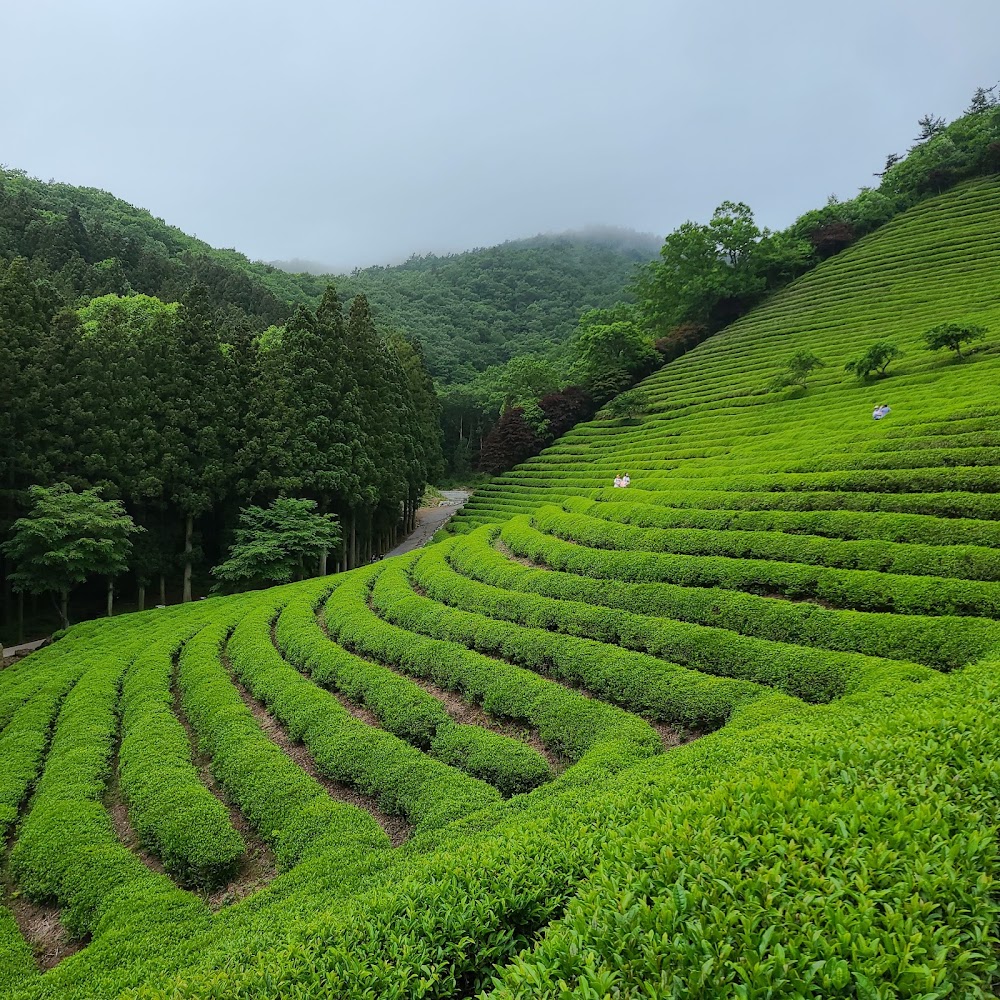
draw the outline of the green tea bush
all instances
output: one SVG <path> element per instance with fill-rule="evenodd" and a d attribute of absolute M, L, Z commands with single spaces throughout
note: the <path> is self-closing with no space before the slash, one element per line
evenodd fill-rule
<path fill-rule="evenodd" d="M 738 559 L 762 559 L 896 574 L 948 577 L 995 582 L 1000 579 L 1000 552 L 985 547 L 971 546 L 933 546 L 870 540 L 846 541 L 807 535 L 792 535 L 771 531 L 667 528 L 641 528 L 577 514 L 566 513 L 553 507 L 544 507 L 532 516 L 532 524 L 545 533 L 593 547 L 640 552 L 655 552 L 728 557 Z"/>
<path fill-rule="evenodd" d="M 445 689 L 459 691 L 495 716 L 522 721 L 538 729 L 541 740 L 549 749 L 576 761 L 600 744 L 615 743 L 628 747 L 627 754 L 656 752 L 660 745 L 655 731 L 640 719 L 610 705 L 586 697 L 524 669 L 472 651 L 458 643 L 429 638 L 381 620 L 368 605 L 368 577 L 358 576 L 334 590 L 327 604 L 327 623 L 340 642 L 417 676 L 426 676 Z M 631 683 L 623 670 L 619 679 L 623 688 Z M 717 709 L 717 717 L 732 706 Z"/>
<path fill-rule="evenodd" d="M 909 614 L 981 615 L 1000 618 L 1000 597 L 995 584 L 930 577 L 904 577 L 869 571 L 833 569 L 773 561 L 616 551 L 592 549 L 545 535 L 525 523 L 507 522 L 501 538 L 516 554 L 558 569 L 594 577 L 640 582 L 672 582 L 691 587 L 717 587 L 820 599 L 838 607 Z"/>
<path fill-rule="evenodd" d="M 913 665 L 747 637 L 723 629 L 672 621 L 586 604 L 500 590 L 463 578 L 448 566 L 442 546 L 425 554 L 416 565 L 413 576 L 432 598 L 450 606 L 523 625 L 526 629 L 541 628 L 582 637 L 667 659 L 706 673 L 744 679 L 770 686 L 810 702 L 829 701 L 860 685 L 873 673 L 898 674 L 911 680 L 927 673 Z M 442 611 L 439 616 L 446 621 L 451 613 Z"/>
<path fill-rule="evenodd" d="M 226 808 L 202 783 L 192 762 L 188 736 L 173 712 L 172 673 L 177 639 L 169 639 L 152 645 L 132 662 L 124 678 L 121 715 L 122 737 L 119 758 L 121 791 L 128 805 L 130 819 L 141 842 L 153 850 L 161 859 L 166 870 L 186 883 L 208 887 L 224 884 L 235 872 L 245 851 L 245 844 L 230 822 Z"/>
<path fill-rule="evenodd" d="M 518 740 L 474 726 L 454 724 L 441 701 L 424 691 L 412 681 L 395 673 L 383 665 L 357 656 L 337 645 L 324 635 L 317 621 L 311 601 L 303 596 L 282 609 L 275 631 L 276 641 L 287 657 L 319 683 L 339 690 L 348 697 L 363 703 L 373 711 L 384 728 L 429 753 L 436 758 L 492 785 L 505 795 L 526 791 L 552 776 L 549 765 L 537 752 Z"/>
<path fill-rule="evenodd" d="M 943 669 L 961 666 L 1000 646 L 1000 623 L 982 618 L 940 617 L 834 610 L 806 602 L 794 602 L 711 587 L 694 588 L 668 583 L 629 583 L 525 566 L 506 558 L 492 546 L 501 528 L 488 525 L 467 535 L 449 551 L 449 560 L 461 574 L 496 587 L 538 594 L 562 600 L 621 609 L 635 613 L 717 626 L 748 636 L 886 658 L 916 662 Z"/>
<path fill-rule="evenodd" d="M 287 869 L 303 858 L 335 844 L 364 851 L 388 846 L 388 839 L 374 820 L 364 810 L 330 799 L 322 785 L 289 758 L 266 736 L 236 690 L 219 656 L 229 628 L 227 622 L 208 626 L 188 641 L 180 655 L 178 677 L 184 709 L 198 737 L 200 748 L 212 757 L 212 772 L 254 829 L 272 846 L 280 866 Z"/>
<path fill-rule="evenodd" d="M 419 828 L 434 828 L 492 804 L 498 797 L 492 786 L 439 762 L 387 732 L 371 727 L 349 714 L 332 695 L 313 684 L 280 657 L 271 640 L 270 625 L 277 610 L 265 605 L 247 615 L 236 628 L 227 645 L 234 669 L 255 696 L 263 702 L 285 726 L 291 738 L 301 740 L 310 750 L 320 770 L 326 775 L 376 799 L 383 811 L 402 815 Z"/>

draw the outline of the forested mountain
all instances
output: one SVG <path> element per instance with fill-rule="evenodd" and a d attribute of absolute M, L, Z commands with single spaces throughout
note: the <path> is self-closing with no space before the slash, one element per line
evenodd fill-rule
<path fill-rule="evenodd" d="M 429 371 L 441 384 L 463 384 L 488 366 L 531 351 L 549 353 L 568 344 L 582 309 L 611 305 L 620 298 L 638 265 L 654 258 L 659 241 L 648 235 L 604 227 L 553 236 L 541 236 L 450 256 L 416 256 L 399 266 L 371 267 L 332 279 L 343 296 L 367 295 L 376 322 L 421 343 Z M 320 275 L 288 272 L 247 258 L 233 249 L 218 249 L 103 191 L 30 178 L 20 171 L 0 168 L 0 258 L 25 257 L 44 273 L 66 302 L 111 293 L 141 293 L 176 302 L 195 281 L 205 286 L 211 304 L 259 331 L 284 321 L 297 303 L 317 307 L 331 278 Z"/>
<path fill-rule="evenodd" d="M 597 228 L 555 235 L 544 235 L 448 256 L 416 256 L 399 266 L 366 268 L 336 279 L 337 287 L 348 294 L 363 292 L 369 299 L 377 319 L 422 343 L 429 369 L 439 383 L 446 386 L 467 384 L 482 369 L 525 354 L 556 356 L 568 350 L 581 310 L 610 306 L 619 299 L 639 266 L 655 258 L 660 239 L 626 230 Z"/>

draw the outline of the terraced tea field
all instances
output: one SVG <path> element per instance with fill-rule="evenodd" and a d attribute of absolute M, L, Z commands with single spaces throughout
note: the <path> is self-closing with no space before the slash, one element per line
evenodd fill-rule
<path fill-rule="evenodd" d="M 594 421 L 475 495 L 446 541 L 342 576 L 85 625 L 0 673 L 0 818 L 7 847 L 0 918 L 0 995 L 12 997 L 571 997 L 988 997 L 996 987 L 1000 640 L 1000 182 L 970 183 L 916 209 L 797 282 L 765 306 L 648 380 L 653 409 L 642 421 Z M 918 342 L 925 328 L 956 319 L 994 328 L 993 341 L 963 363 L 925 353 Z M 876 339 L 896 340 L 906 355 L 874 386 L 846 377 L 842 365 Z M 788 355 L 805 345 L 827 362 L 805 392 L 765 390 Z M 633 481 L 628 491 L 606 488 L 626 468 Z M 875 423 L 870 410 L 887 400 L 892 414 Z"/>

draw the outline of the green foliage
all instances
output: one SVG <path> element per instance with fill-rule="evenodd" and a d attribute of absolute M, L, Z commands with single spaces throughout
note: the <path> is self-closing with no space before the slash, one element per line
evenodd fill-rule
<path fill-rule="evenodd" d="M 987 328 L 971 324 L 942 323 L 927 331 L 924 335 L 924 340 L 928 350 L 936 351 L 946 348 L 955 352 L 958 358 L 963 357 L 961 349 L 962 345 L 985 339 Z"/>
<path fill-rule="evenodd" d="M 27 515 L 14 523 L 11 538 L 2 547 L 17 568 L 9 576 L 15 590 L 37 594 L 53 591 L 63 597 L 62 614 L 64 626 L 68 624 L 65 606 L 69 591 L 92 575 L 114 576 L 126 569 L 131 548 L 130 538 L 138 529 L 118 501 L 101 500 L 99 488 L 77 493 L 64 482 L 49 488 L 35 485 L 30 491 L 32 507 Z"/>
<path fill-rule="evenodd" d="M 192 762 L 188 737 L 173 711 L 172 682 L 175 639 L 148 647 L 130 666 L 123 681 L 119 762 L 121 791 L 128 806 L 130 819 L 141 843 L 157 853 L 167 871 L 186 884 L 211 888 L 226 883 L 236 870 L 245 853 L 245 842 L 232 826 L 225 808 L 203 785 Z"/>
<path fill-rule="evenodd" d="M 279 497 L 266 509 L 252 506 L 240 512 L 241 527 L 235 531 L 235 541 L 228 560 L 213 569 L 213 575 L 228 583 L 283 583 L 307 575 L 306 562 L 316 562 L 322 552 L 334 549 L 340 542 L 342 536 L 334 514 L 318 514 L 316 501 Z"/>
<path fill-rule="evenodd" d="M 860 379 L 865 379 L 875 372 L 882 376 L 886 375 L 886 370 L 891 362 L 903 356 L 903 352 L 894 344 L 888 341 L 878 341 L 867 348 L 864 353 L 844 365 L 844 370 L 855 375 Z"/>
<path fill-rule="evenodd" d="M 787 360 L 783 370 L 771 383 L 773 389 L 780 389 L 795 386 L 805 389 L 809 375 L 817 369 L 825 367 L 825 363 L 810 350 L 802 348 L 795 352 Z"/>
<path fill-rule="evenodd" d="M 638 417 L 648 409 L 650 402 L 648 394 L 639 387 L 619 394 L 606 404 L 602 412 L 610 418 L 627 418 L 632 419 Z"/>

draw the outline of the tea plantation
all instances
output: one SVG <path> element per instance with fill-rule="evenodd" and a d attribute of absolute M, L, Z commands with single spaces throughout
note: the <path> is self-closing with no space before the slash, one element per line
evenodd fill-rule
<path fill-rule="evenodd" d="M 0 996 L 13 998 L 520 997 L 987 998 L 998 990 L 1000 705 L 1000 180 L 994 176 L 925 202 L 816 269 L 740 321 L 648 379 L 646 416 L 582 424 L 538 457 L 478 491 L 443 542 L 345 575 L 84 625 L 0 674 L 0 823 L 6 843 L 0 916 Z M 995 332 L 965 360 L 926 351 L 921 335 L 943 321 L 977 324 Z M 882 380 L 858 381 L 843 366 L 879 339 L 903 349 Z M 769 382 L 800 347 L 824 361 L 802 389 L 772 389 Z M 891 405 L 887 419 L 871 420 L 876 403 Z M 626 470 L 630 488 L 608 488 Z"/>

